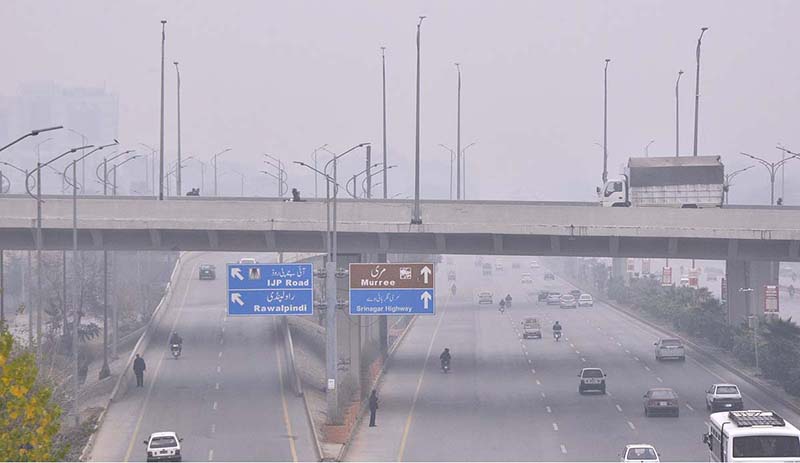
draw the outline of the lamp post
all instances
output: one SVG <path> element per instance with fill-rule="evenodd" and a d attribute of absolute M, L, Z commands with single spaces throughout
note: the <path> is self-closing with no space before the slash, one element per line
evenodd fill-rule
<path fill-rule="evenodd" d="M 365 185 L 369 177 L 365 177 L 361 182 L 361 186 L 362 192 L 366 194 L 367 195 L 367 199 L 371 199 L 371 191 L 367 190 L 365 187 Z M 389 166 L 381 169 L 372 175 L 373 176 L 381 174 L 384 170 L 391 169 L 397 167 L 397 165 L 391 165 Z M 374 185 L 376 187 L 382 183 L 378 181 L 378 183 Z"/>
<path fill-rule="evenodd" d="M 748 320 L 750 323 L 753 330 L 753 339 L 756 371 L 759 371 L 759 357 L 757 337 L 758 337 L 758 325 L 759 321 L 758 317 L 755 313 L 755 307 L 751 307 L 750 299 L 754 292 L 753 288 L 748 287 L 746 288 L 739 288 L 738 291 L 743 294 L 747 293 L 745 296 L 745 303 L 747 308 Z"/>
<path fill-rule="evenodd" d="M 676 126 L 675 135 L 676 133 L 675 156 L 678 157 L 679 155 L 679 136 L 680 130 L 679 119 L 679 85 L 681 77 L 684 72 L 681 70 L 679 70 L 675 86 L 676 112 Z"/>
<path fill-rule="evenodd" d="M 419 21 L 417 26 L 416 45 L 416 96 L 415 153 L 415 198 L 414 202 L 413 215 L 411 220 L 411 224 L 422 224 L 422 220 L 420 212 L 420 121 L 420 55 L 421 25 L 426 16 L 419 16 Z"/>
<path fill-rule="evenodd" d="M 778 148 L 794 155 L 791 157 L 782 159 L 781 161 L 773 162 L 769 162 L 764 159 L 744 152 L 739 153 L 758 162 L 767 169 L 770 177 L 771 190 L 770 205 L 775 205 L 774 197 L 775 181 L 777 170 L 788 161 L 797 158 L 794 154 L 778 146 Z"/>
<path fill-rule="evenodd" d="M 463 185 L 462 189 L 463 193 L 462 195 L 463 199 L 467 199 L 466 191 L 467 193 L 466 184 L 466 151 L 471 147 L 475 146 L 477 142 L 473 142 L 464 147 L 461 151 L 461 155 L 463 164 L 462 169 L 462 179 Z"/>
<path fill-rule="evenodd" d="M 650 140 L 645 147 L 644 151 L 645 157 L 649 157 L 649 147 L 653 144 L 655 140 Z"/>
<path fill-rule="evenodd" d="M 345 190 L 355 199 L 357 199 L 357 178 L 363 174 L 367 173 L 371 168 L 375 168 L 381 165 L 383 163 L 374 163 L 361 171 L 355 174 L 346 182 L 345 186 Z M 352 191 L 350 191 L 348 186 L 352 181 L 353 187 Z M 365 178 L 369 179 L 369 175 Z"/>
<path fill-rule="evenodd" d="M 450 152 L 450 182 L 449 199 L 452 200 L 453 198 L 453 163 L 456 156 L 454 150 L 453 150 L 445 145 L 440 143 L 439 146 L 446 150 Z M 460 194 L 460 175 L 458 178 L 459 185 L 458 189 Z M 460 172 L 460 156 L 458 156 L 459 166 L 459 174 Z"/>
<path fill-rule="evenodd" d="M 37 162 L 37 167 L 27 175 L 30 176 L 36 173 L 36 187 L 37 191 L 35 197 L 28 188 L 28 194 L 37 201 L 36 241 L 37 267 L 37 290 L 36 325 L 37 357 L 40 353 L 41 343 L 41 334 L 42 326 L 41 322 L 42 312 L 42 285 L 41 262 L 42 240 L 42 205 L 43 201 L 41 198 L 41 169 L 51 164 L 55 161 L 67 155 L 93 146 L 91 145 L 71 149 L 50 160 L 45 163 Z M 113 144 L 102 145 L 89 153 L 117 144 L 116 140 Z M 80 157 L 81 161 L 86 155 Z M 26 178 L 26 188 L 28 182 Z"/>
<path fill-rule="evenodd" d="M 182 154 L 181 149 L 181 121 L 180 88 L 181 84 L 179 66 L 179 62 L 175 61 L 174 62 L 177 78 L 177 163 L 178 163 L 176 179 L 176 196 L 182 196 L 182 178 L 181 174 L 182 166 L 181 158 Z"/>
<path fill-rule="evenodd" d="M 103 162 L 100 164 L 98 166 L 95 173 L 97 178 L 103 185 L 103 195 L 107 195 L 107 186 L 109 185 L 108 176 L 108 171 L 107 166 L 108 162 L 112 161 L 124 155 L 135 152 L 135 150 L 127 150 L 110 157 L 104 157 Z M 103 174 L 101 177 L 99 171 L 101 167 L 103 170 Z"/>
<path fill-rule="evenodd" d="M 67 130 L 81 137 L 81 144 L 85 146 L 88 144 L 88 137 L 84 134 L 78 131 L 71 128 L 67 128 Z M 81 173 L 82 179 L 80 183 L 82 185 L 86 185 L 85 164 L 85 160 L 81 164 Z M 85 151 L 81 151 L 81 155 L 85 154 Z M 83 194 L 86 194 L 85 190 Z"/>
<path fill-rule="evenodd" d="M 112 196 L 117 196 L 117 172 L 119 167 L 130 161 L 139 157 L 139 155 L 134 155 L 116 164 L 112 168 Z"/>
<path fill-rule="evenodd" d="M 0 147 L 0 152 L 1 152 L 28 137 L 35 136 L 39 135 L 41 133 L 61 129 L 64 127 L 62 126 L 53 126 L 55 127 L 50 127 L 39 129 L 35 129 L 23 135 L 2 147 Z"/>
<path fill-rule="evenodd" d="M 40 162 L 40 146 L 45 143 L 54 139 L 51 137 L 49 137 L 44 140 L 40 142 L 35 145 L 36 155 L 36 163 Z"/>
<path fill-rule="evenodd" d="M 381 47 L 382 67 L 382 91 L 383 127 L 383 164 L 387 166 L 387 150 L 386 111 L 386 67 L 385 54 L 386 46 Z M 387 189 L 387 174 L 384 170 L 383 177 L 383 198 L 387 199 L 388 190 Z"/>
<path fill-rule="evenodd" d="M 725 204 L 729 204 L 729 190 L 732 185 L 732 181 L 734 177 L 743 172 L 756 166 L 753 165 L 737 170 L 728 174 L 724 174 L 723 192 L 725 196 Z"/>
<path fill-rule="evenodd" d="M 155 183 L 156 181 L 155 176 L 156 168 L 155 163 L 158 150 L 154 148 L 149 145 L 142 143 L 138 144 L 146 148 L 151 152 L 151 157 L 149 167 L 147 163 L 145 164 L 146 172 L 146 183 L 149 190 L 151 194 L 155 195 Z"/>
<path fill-rule="evenodd" d="M 602 181 L 605 185 L 608 176 L 607 167 L 608 152 L 607 149 L 607 79 L 607 72 L 608 66 L 611 60 L 607 58 L 605 59 L 604 76 L 604 97 L 603 128 L 603 166 Z"/>
<path fill-rule="evenodd" d="M 709 27 L 702 27 L 700 36 L 698 38 L 696 50 L 696 85 L 695 100 L 694 123 L 694 133 L 693 156 L 698 156 L 698 130 L 699 108 L 699 101 L 700 63 L 700 54 L 702 37 Z"/>
<path fill-rule="evenodd" d="M 222 151 L 216 154 L 212 157 L 212 161 L 214 169 L 214 197 L 218 196 L 217 170 L 217 157 L 227 152 L 231 151 L 231 148 L 227 148 Z"/>
<path fill-rule="evenodd" d="M 314 169 L 318 169 L 318 161 L 317 159 L 318 151 L 325 149 L 329 144 L 325 144 L 313 150 L 312 158 L 314 162 Z M 314 171 L 315 183 L 315 188 L 314 190 L 315 198 L 318 198 L 318 175 L 319 175 L 318 171 Z"/>
<path fill-rule="evenodd" d="M 161 53 L 161 70 L 160 93 L 160 132 L 159 155 L 159 200 L 164 200 L 164 75 L 165 71 L 164 66 L 165 42 L 165 28 L 166 20 L 161 20 L 162 30 Z"/>
<path fill-rule="evenodd" d="M 4 281 L 4 250 L 0 248 L 0 325 L 5 324 L 4 303 L 4 294 L 5 290 Z M 0 164 L 2 164 L 12 168 L 24 174 L 26 179 L 28 178 L 28 172 L 7 162 L 0 161 Z M 3 175 L 1 171 L 0 174 L 0 186 L 1 188 Z M 9 181 L 9 192 L 10 190 L 10 179 Z"/>
<path fill-rule="evenodd" d="M 456 190 L 457 192 L 456 199 L 461 200 L 461 84 L 462 86 L 461 77 L 460 63 L 455 63 L 457 71 L 457 141 L 456 146 L 457 168 L 457 185 Z M 452 169 L 452 161 L 451 163 L 451 171 Z"/>
<path fill-rule="evenodd" d="M 288 174 L 286 173 L 284 165 L 280 159 L 271 155 L 264 153 L 264 156 L 271 159 L 275 161 L 275 163 L 265 160 L 264 162 L 278 169 L 279 178 L 278 187 L 278 197 L 283 197 L 288 190 L 288 185 L 286 181 L 288 178 Z"/>
<path fill-rule="evenodd" d="M 200 186 L 201 191 L 205 191 L 204 188 L 204 177 L 205 175 L 206 163 L 194 157 L 193 156 L 191 160 L 198 162 L 200 164 L 201 172 L 201 188 Z"/>

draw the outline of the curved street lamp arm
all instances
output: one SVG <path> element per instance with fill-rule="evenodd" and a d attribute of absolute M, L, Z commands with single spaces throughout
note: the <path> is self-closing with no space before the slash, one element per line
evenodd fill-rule
<path fill-rule="evenodd" d="M 56 126 L 40 129 L 36 129 L 24 135 L 4 146 L 0 148 L 0 152 L 1 152 L 24 139 L 28 137 L 35 136 L 43 132 L 55 130 L 63 128 L 63 126 Z"/>
<path fill-rule="evenodd" d="M 59 155 L 54 158 L 43 164 L 39 164 L 37 167 L 27 174 L 26 181 L 26 191 L 32 198 L 36 199 L 36 196 L 31 193 L 29 185 L 30 181 L 30 177 L 35 173 L 42 167 L 44 167 L 61 158 L 69 154 L 74 153 L 79 150 L 93 147 L 95 145 L 88 145 L 84 146 L 73 148 Z"/>
<path fill-rule="evenodd" d="M 364 142 L 352 147 L 344 152 L 340 154 L 336 155 L 330 160 L 326 163 L 323 169 L 324 172 L 327 172 L 328 166 L 333 162 L 347 154 L 357 149 L 370 144 L 369 142 Z"/>
<path fill-rule="evenodd" d="M 763 159 L 744 152 L 740 152 L 740 154 L 744 155 L 754 160 L 755 160 L 761 164 L 770 171 L 771 174 L 773 166 L 773 165 Z"/>

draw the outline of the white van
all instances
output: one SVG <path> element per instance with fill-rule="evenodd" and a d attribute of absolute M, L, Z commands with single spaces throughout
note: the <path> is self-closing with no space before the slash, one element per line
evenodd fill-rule
<path fill-rule="evenodd" d="M 765 461 L 800 461 L 800 430 L 782 418 L 773 411 L 747 410 L 713 413 L 710 416 L 708 429 L 702 438 L 709 448 L 711 461 L 729 462 L 746 461 L 750 462 Z"/>

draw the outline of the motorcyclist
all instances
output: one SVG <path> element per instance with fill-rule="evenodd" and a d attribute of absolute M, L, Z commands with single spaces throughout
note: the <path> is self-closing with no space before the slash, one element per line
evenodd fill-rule
<path fill-rule="evenodd" d="M 455 284 L 454 283 L 451 287 L 451 291 L 452 295 L 456 295 L 456 293 L 457 289 Z"/>
<path fill-rule="evenodd" d="M 177 345 L 182 347 L 182 339 L 180 335 L 179 335 L 177 331 L 176 331 L 171 334 L 169 342 L 170 346 L 178 344 Z"/>
<path fill-rule="evenodd" d="M 559 336 L 561 335 L 562 327 L 559 321 L 556 321 L 553 326 L 552 328 L 554 335 L 554 337 Z"/>
<path fill-rule="evenodd" d="M 512 302 L 512 298 L 510 294 L 507 294 L 505 298 L 505 302 L 508 304 L 510 304 Z"/>
<path fill-rule="evenodd" d="M 449 365 L 451 358 L 451 356 L 449 348 L 444 348 L 444 350 L 440 355 L 440 359 L 442 367 L 443 369 L 446 364 Z"/>
<path fill-rule="evenodd" d="M 505 308 L 506 304 L 504 299 L 501 299 L 499 303 L 499 310 L 502 312 Z"/>

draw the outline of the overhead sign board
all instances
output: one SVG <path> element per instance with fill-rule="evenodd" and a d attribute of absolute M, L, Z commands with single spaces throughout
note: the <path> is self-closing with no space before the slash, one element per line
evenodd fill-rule
<path fill-rule="evenodd" d="M 313 268 L 311 263 L 293 263 L 291 264 L 227 264 L 227 298 L 229 315 L 313 315 Z"/>
<path fill-rule="evenodd" d="M 433 263 L 390 264 L 386 263 L 354 263 L 349 265 L 350 315 L 403 315 L 407 314 L 430 315 L 435 314 L 435 267 Z"/>
<path fill-rule="evenodd" d="M 672 268 L 667 266 L 666 266 L 662 268 L 662 272 L 661 285 L 664 286 L 671 286 L 672 284 Z"/>

